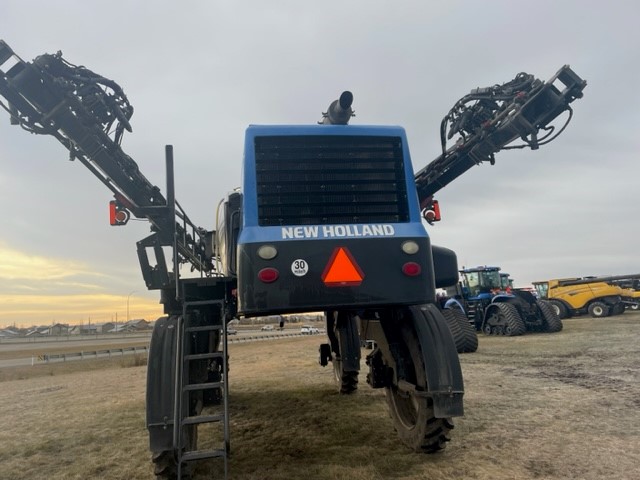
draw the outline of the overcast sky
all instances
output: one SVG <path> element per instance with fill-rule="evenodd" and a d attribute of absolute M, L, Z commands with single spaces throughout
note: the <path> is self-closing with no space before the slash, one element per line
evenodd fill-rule
<path fill-rule="evenodd" d="M 444 220 L 429 230 L 433 243 L 456 250 L 460 266 L 497 265 L 512 275 L 518 287 L 546 278 L 640 272 L 637 184 L 639 180 L 640 74 L 640 3 L 633 1 L 423 1 L 229 1 L 155 2 L 65 0 L 49 1 L 3 0 L 0 4 L 0 36 L 25 60 L 61 50 L 67 60 L 119 82 L 134 107 L 133 132 L 124 137 L 123 147 L 150 180 L 165 191 L 164 144 L 174 144 L 177 198 L 196 224 L 211 230 L 218 199 L 240 184 L 244 129 L 250 124 L 315 123 L 330 102 L 346 89 L 354 93 L 355 124 L 394 124 L 406 128 L 415 171 L 439 155 L 439 122 L 456 101 L 472 89 L 507 82 L 522 70 L 546 81 L 565 63 L 588 81 L 584 98 L 574 103 L 574 120 L 558 139 L 537 151 L 499 152 L 495 166 L 477 166 L 438 193 Z M 66 150 L 51 137 L 34 136 L 9 124 L 8 115 L 0 110 L 0 200 L 4 212 L 0 235 L 0 323 L 100 322 L 126 318 L 128 302 L 131 318 L 159 316 L 158 292 L 146 292 L 137 261 L 135 242 L 148 234 L 148 224 L 134 221 L 122 229 L 108 226 L 107 204 L 113 195 L 78 162 L 68 162 Z"/>

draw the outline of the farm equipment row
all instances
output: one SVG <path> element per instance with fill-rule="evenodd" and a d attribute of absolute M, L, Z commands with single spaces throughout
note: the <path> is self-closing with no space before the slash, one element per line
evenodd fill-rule
<path fill-rule="evenodd" d="M 455 309 L 466 314 L 468 320 L 476 329 L 488 335 L 497 335 L 514 336 L 521 335 L 528 331 L 545 332 L 552 333 L 562 330 L 562 322 L 550 303 L 543 299 L 536 298 L 532 293 L 522 289 L 513 288 L 507 274 L 501 274 L 500 267 L 490 266 L 481 266 L 473 268 L 464 268 L 460 270 L 461 280 L 458 284 L 446 288 L 448 297 L 444 304 L 445 309 Z"/>

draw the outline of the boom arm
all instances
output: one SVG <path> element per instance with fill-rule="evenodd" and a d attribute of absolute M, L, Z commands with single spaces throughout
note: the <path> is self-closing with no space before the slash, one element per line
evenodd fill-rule
<path fill-rule="evenodd" d="M 41 55 L 32 62 L 25 62 L 16 55 L 5 42 L 0 40 L 0 68 L 12 59 L 13 63 L 6 72 L 0 69 L 0 94 L 7 99 L 9 105 L 0 104 L 11 116 L 12 122 L 33 133 L 52 135 L 69 150 L 71 160 L 77 159 L 113 192 L 117 203 L 138 217 L 148 219 L 152 225 L 152 235 L 138 243 L 138 252 L 143 272 L 148 288 L 163 288 L 171 283 L 164 261 L 162 246 L 174 246 L 177 253 L 174 263 L 188 263 L 206 275 L 214 272 L 209 233 L 193 224 L 171 194 L 168 202 L 156 187 L 140 172 L 137 163 L 121 149 L 120 144 L 125 130 L 131 131 L 130 119 L 133 113 L 133 108 L 119 85 L 83 67 L 73 65 L 64 60 L 61 53 Z M 154 248 L 158 266 L 150 267 L 145 248 Z"/>
<path fill-rule="evenodd" d="M 495 163 L 494 154 L 501 150 L 526 147 L 536 149 L 557 137 L 565 128 L 572 116 L 571 102 L 582 97 L 586 82 L 576 75 L 566 64 L 546 83 L 541 81 L 526 73 L 519 73 L 514 80 L 503 85 L 476 89 L 458 101 L 442 121 L 440 130 L 442 154 L 415 175 L 416 186 L 423 211 L 430 208 L 433 195 L 472 167 L 483 162 Z M 557 132 L 549 124 L 565 111 L 569 112 L 567 123 Z M 453 146 L 446 148 L 446 140 L 458 133 L 459 137 Z M 519 137 L 525 142 L 521 145 L 507 146 Z M 556 86 L 556 82 L 565 85 L 561 92 Z M 540 129 L 546 133 L 539 138 Z M 445 132 L 449 123 L 449 133 Z"/>

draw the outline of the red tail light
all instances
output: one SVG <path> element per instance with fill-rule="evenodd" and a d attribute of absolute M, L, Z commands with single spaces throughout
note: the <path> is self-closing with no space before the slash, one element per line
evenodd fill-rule
<path fill-rule="evenodd" d="M 267 283 L 271 283 L 275 281 L 279 278 L 279 274 L 278 270 L 274 268 L 269 267 L 263 269 L 258 272 L 258 277 L 262 282 Z"/>
<path fill-rule="evenodd" d="M 420 274 L 421 272 L 421 267 L 418 263 L 412 262 L 406 262 L 402 267 L 402 271 L 405 275 L 410 276 L 416 276 Z"/>

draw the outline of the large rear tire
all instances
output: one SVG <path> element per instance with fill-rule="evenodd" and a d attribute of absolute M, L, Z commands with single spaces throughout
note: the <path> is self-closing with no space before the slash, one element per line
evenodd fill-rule
<path fill-rule="evenodd" d="M 474 326 L 469 321 L 466 315 L 462 311 L 458 310 L 453 310 L 459 323 L 464 339 L 464 344 L 462 352 L 458 353 L 472 353 L 477 351 L 478 347 L 478 339 L 477 332 Z"/>
<path fill-rule="evenodd" d="M 465 350 L 465 337 L 462 330 L 461 325 L 455 313 L 458 309 L 445 308 L 441 311 L 445 319 L 450 331 L 454 341 L 456 347 L 457 353 L 463 353 Z"/>
<path fill-rule="evenodd" d="M 550 333 L 561 331 L 563 327 L 562 321 L 553 308 L 550 303 L 544 300 L 537 300 L 536 303 L 542 317 L 543 323 L 542 331 Z"/>
<path fill-rule="evenodd" d="M 177 316 L 172 316 L 164 330 L 172 332 L 171 334 L 165 333 L 167 342 L 172 343 L 172 348 L 163 350 L 161 341 L 152 342 L 150 353 L 150 365 L 164 365 L 164 370 L 156 366 L 153 371 L 148 366 L 148 375 L 160 374 L 167 375 L 173 383 L 176 375 L 171 366 L 175 361 L 176 352 L 175 345 L 176 339 L 174 335 L 178 325 Z M 158 449 L 152 452 L 152 461 L 155 475 L 157 480 L 178 480 L 178 465 L 177 458 L 179 451 L 176 447 L 170 449 L 162 450 Z M 220 340 L 219 333 L 204 331 L 190 336 L 184 346 L 183 355 L 209 353 L 218 351 Z M 221 371 L 210 371 L 208 360 L 192 360 L 187 372 L 189 384 L 205 383 L 210 375 L 219 378 Z M 207 400 L 213 400 L 216 392 L 204 391 L 194 391 L 189 393 L 184 413 L 189 416 L 200 415 Z M 185 425 L 181 432 L 181 452 L 197 451 L 198 429 L 197 425 Z M 190 478 L 195 467 L 195 462 L 182 462 L 180 480 Z M 154 429 L 149 430 L 150 444 L 159 443 L 165 439 L 166 431 Z M 203 315 L 192 318 L 192 326 L 202 326 L 212 323 L 216 320 Z M 174 386 L 172 382 L 171 389 L 165 388 L 164 395 L 175 395 Z M 148 398 L 147 409 L 152 400 Z M 161 361 L 162 354 L 168 357 Z M 148 391 L 150 382 L 148 377 Z"/>
<path fill-rule="evenodd" d="M 477 351 L 478 345 L 478 339 L 476 330 L 473 324 L 470 323 L 466 315 L 458 308 L 444 308 L 442 312 L 452 333 L 456 347 L 458 353 L 469 353 Z"/>
<path fill-rule="evenodd" d="M 175 450 L 171 450 L 152 454 L 152 461 L 154 468 L 154 473 L 157 480 L 178 480 L 178 468 Z M 190 425 L 185 427 L 183 435 L 186 443 L 184 450 L 189 451 L 196 450 L 197 446 L 197 426 Z M 183 463 L 181 470 L 181 480 L 191 478 L 193 473 L 194 463 Z"/>
<path fill-rule="evenodd" d="M 453 426 L 451 419 L 445 418 L 436 418 L 434 414 L 433 399 L 425 395 L 417 395 L 400 391 L 396 384 L 385 388 L 386 397 L 391 417 L 399 437 L 402 442 L 414 451 L 428 453 L 434 453 L 443 449 L 449 439 L 449 433 Z M 416 386 L 417 393 L 427 392 L 426 374 L 420 345 L 412 324 L 406 317 L 399 327 L 402 344 L 399 353 L 403 366 L 402 377 L 398 376 L 398 381 L 402 380 Z"/>

